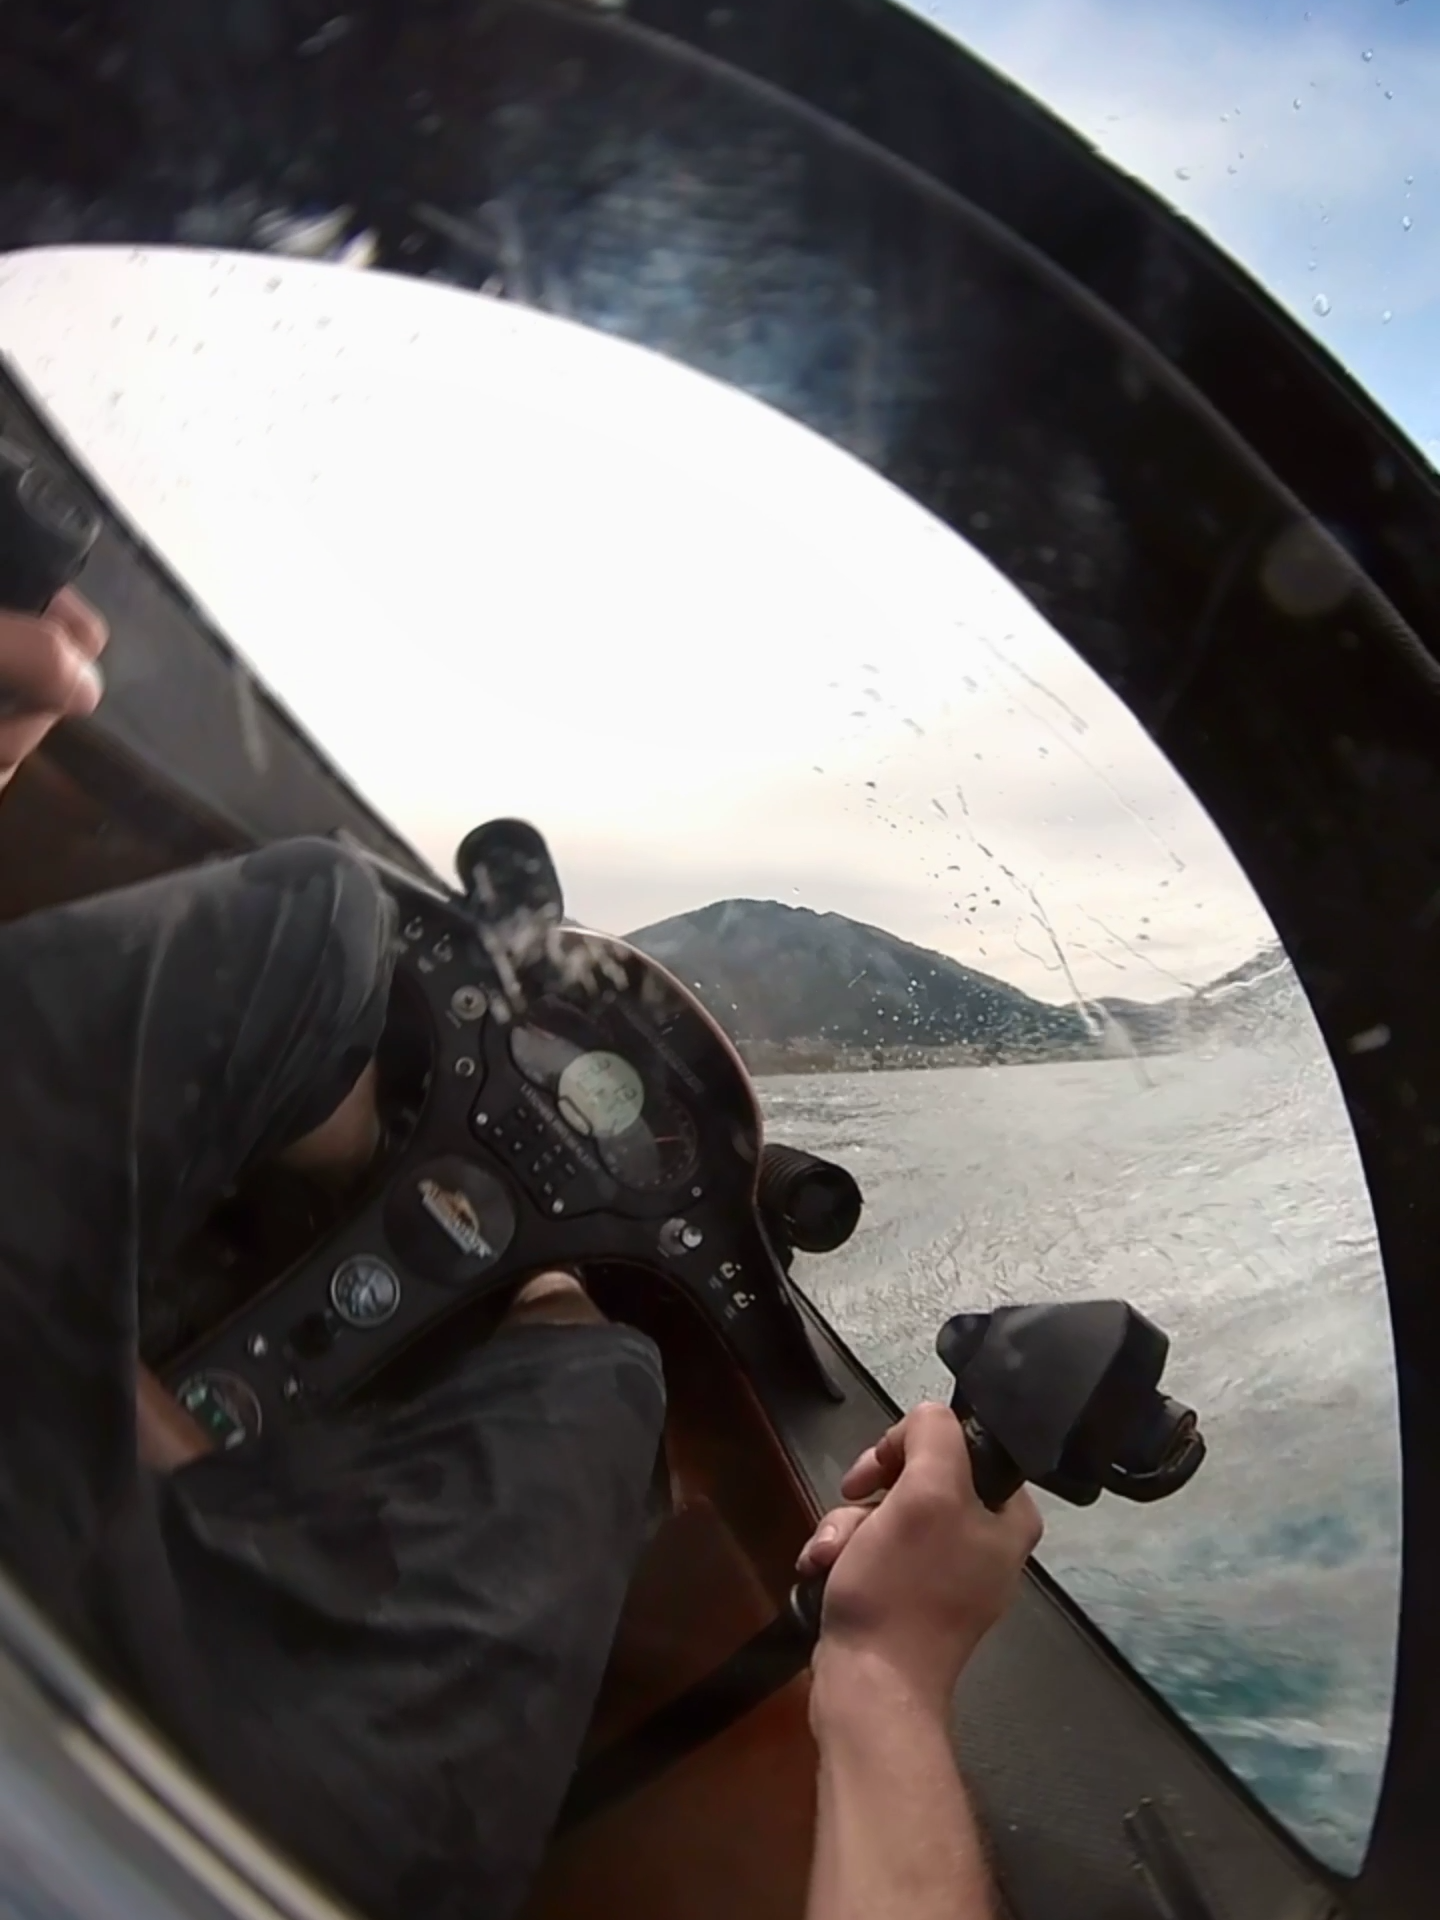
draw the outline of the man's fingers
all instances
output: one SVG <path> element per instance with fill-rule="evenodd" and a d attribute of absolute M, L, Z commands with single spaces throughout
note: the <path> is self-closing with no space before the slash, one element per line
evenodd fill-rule
<path fill-rule="evenodd" d="M 85 716 L 98 706 L 102 690 L 98 667 L 72 634 L 65 621 L 47 616 L 42 621 L 0 614 L 0 719 L 49 722 L 64 715 Z"/>
<path fill-rule="evenodd" d="M 905 1462 L 905 1432 L 909 1415 L 883 1435 L 880 1441 L 860 1455 L 841 1481 L 841 1493 L 847 1501 L 864 1501 L 894 1485 Z"/>
<path fill-rule="evenodd" d="M 859 1457 L 840 1485 L 846 1500 L 864 1500 L 895 1485 L 907 1463 L 918 1461 L 948 1475 L 958 1472 L 968 1475 L 968 1456 L 960 1423 L 950 1409 L 938 1403 L 923 1402 L 886 1433 L 877 1444 Z"/>
<path fill-rule="evenodd" d="M 869 1517 L 872 1509 L 858 1506 L 836 1508 L 827 1514 L 801 1552 L 797 1560 L 797 1572 L 802 1578 L 828 1572 L 859 1528 Z"/>
<path fill-rule="evenodd" d="M 997 1518 L 1012 1534 L 1018 1551 L 1022 1551 L 1028 1560 L 1042 1540 L 1044 1529 L 1043 1517 L 1028 1488 L 1022 1487 L 1002 1508 Z"/>
<path fill-rule="evenodd" d="M 40 743 L 55 723 L 55 715 L 25 720 L 0 721 L 0 791 L 8 784 L 22 762 Z"/>
<path fill-rule="evenodd" d="M 65 587 L 58 592 L 46 610 L 47 618 L 59 621 L 65 628 L 72 642 L 85 658 L 93 662 L 104 650 L 110 638 L 108 624 L 100 613 L 73 588 Z"/>

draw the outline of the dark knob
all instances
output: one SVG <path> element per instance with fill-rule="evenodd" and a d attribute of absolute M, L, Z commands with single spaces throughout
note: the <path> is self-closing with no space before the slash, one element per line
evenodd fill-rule
<path fill-rule="evenodd" d="M 77 575 L 99 536 L 100 521 L 71 489 L 43 468 L 14 443 L 0 437 L 0 606 L 17 613 L 41 613 L 59 590 Z"/>

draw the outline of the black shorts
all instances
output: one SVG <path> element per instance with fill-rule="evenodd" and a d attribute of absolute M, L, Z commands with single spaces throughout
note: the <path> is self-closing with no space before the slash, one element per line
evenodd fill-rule
<path fill-rule="evenodd" d="M 155 1477 L 136 1463 L 134 1382 L 139 1314 L 165 1315 L 155 1276 L 247 1164 L 299 1138 L 333 1109 L 376 1049 L 392 968 L 390 906 L 367 867 L 328 841 L 295 841 L 0 927 L 0 1436 L 0 1555 L 37 1601 L 239 1805 L 341 1894 L 384 1915 L 506 1916 L 519 1904 L 569 1780 L 643 1534 L 645 1499 L 663 1419 L 663 1386 L 654 1346 L 626 1327 L 529 1327 L 457 1355 L 403 1408 L 359 1410 Z"/>

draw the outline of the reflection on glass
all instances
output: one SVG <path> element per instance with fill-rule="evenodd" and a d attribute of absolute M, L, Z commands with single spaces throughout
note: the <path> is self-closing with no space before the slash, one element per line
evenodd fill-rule
<path fill-rule="evenodd" d="M 71 252 L 12 260 L 0 273 L 0 316 L 13 351 L 100 474 L 283 699 L 372 801 L 439 865 L 473 821 L 501 812 L 542 822 L 580 922 L 624 930 L 707 1000 L 757 1072 L 771 1129 L 851 1167 L 867 1194 L 862 1228 L 839 1253 L 804 1264 L 804 1284 L 899 1402 L 944 1388 L 933 1332 L 958 1307 L 1120 1292 L 1173 1334 L 1172 1391 L 1202 1411 L 1213 1458 L 1197 1483 L 1166 1507 L 1052 1514 L 1046 1563 L 1217 1751 L 1325 1858 L 1352 1868 L 1369 1831 L 1387 1731 L 1399 1559 L 1393 1373 L 1374 1225 L 1336 1084 L 1306 1005 L 1257 900 L 1200 809 L 1116 698 L 975 555 L 890 487 L 764 408 L 614 341 L 448 290 L 269 260 Z M 639 1140 L 650 1158 L 612 1171 L 645 1186 L 681 1178 L 696 1144 L 686 1112 L 617 1130 L 635 1096 L 601 1070 L 570 1091 L 614 1156 Z M 533 1077 L 563 1083 L 580 1050 L 536 1041 Z"/>

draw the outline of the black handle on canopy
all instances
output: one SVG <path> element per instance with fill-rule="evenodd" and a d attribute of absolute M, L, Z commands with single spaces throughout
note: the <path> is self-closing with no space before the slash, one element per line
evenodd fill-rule
<path fill-rule="evenodd" d="M 60 589 L 76 577 L 99 536 L 100 521 L 77 495 L 13 442 L 0 437 L 0 607 L 15 613 L 40 614 Z"/>
<path fill-rule="evenodd" d="M 939 1332 L 936 1351 L 956 1380 L 950 1406 L 964 1427 L 976 1491 L 985 1506 L 996 1512 L 1027 1481 L 1076 1505 L 1091 1505 L 1105 1492 L 1141 1503 L 1166 1498 L 1189 1482 L 1206 1455 L 1195 1413 L 1159 1390 L 1170 1344 L 1161 1330 L 1125 1302 L 1113 1299 L 1020 1306 L 953 1316 Z M 792 1621 L 813 1642 L 820 1629 L 825 1581 L 816 1579 L 799 1583 L 789 1599 Z"/>

